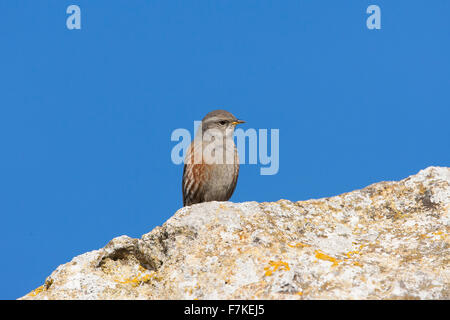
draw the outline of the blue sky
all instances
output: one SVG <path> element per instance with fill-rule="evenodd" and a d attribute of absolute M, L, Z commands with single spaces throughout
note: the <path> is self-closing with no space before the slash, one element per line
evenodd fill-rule
<path fill-rule="evenodd" d="M 170 155 L 175 143 L 169 139 L 175 128 L 192 129 L 194 120 L 200 120 L 208 111 L 225 108 L 248 123 L 241 128 L 280 129 L 280 167 L 277 175 L 260 176 L 260 165 L 242 165 L 236 190 L 231 200 L 235 202 L 251 201 L 304 200 L 336 195 L 380 181 L 401 179 L 431 165 L 450 166 L 450 0 L 421 1 L 305 1 L 212 1 L 96 1 L 78 0 L 30 1 L 16 0 L 0 2 L 0 210 L 1 214 L 0 235 L 1 264 L 0 299 L 15 299 L 38 287 L 55 268 L 82 253 L 103 247 L 110 239 L 125 234 L 136 238 L 162 224 L 182 206 L 181 191 L 182 166 L 172 164 Z M 82 30 L 66 29 L 66 9 L 71 3 L 81 7 Z M 381 30 L 368 30 L 366 9 L 371 3 L 381 7 Z"/>

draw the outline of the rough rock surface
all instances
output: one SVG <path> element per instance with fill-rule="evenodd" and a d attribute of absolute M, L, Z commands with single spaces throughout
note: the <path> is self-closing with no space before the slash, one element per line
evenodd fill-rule
<path fill-rule="evenodd" d="M 60 266 L 48 277 L 43 285 L 21 299 L 340 299 L 449 299 L 449 252 L 450 168 L 431 167 L 399 182 L 380 182 L 359 190 L 333 197 L 316 200 L 293 202 L 284 199 L 271 203 L 246 202 L 242 203 L 220 202 L 203 203 L 180 209 L 163 225 L 137 239 L 121 236 L 110 241 L 104 248 L 75 257 L 72 261 Z"/>

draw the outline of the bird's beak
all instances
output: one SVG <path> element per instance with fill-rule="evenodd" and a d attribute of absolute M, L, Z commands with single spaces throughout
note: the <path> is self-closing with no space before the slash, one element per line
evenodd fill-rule
<path fill-rule="evenodd" d="M 237 120 L 231 123 L 234 125 L 245 123 L 245 121 L 241 120 Z"/>

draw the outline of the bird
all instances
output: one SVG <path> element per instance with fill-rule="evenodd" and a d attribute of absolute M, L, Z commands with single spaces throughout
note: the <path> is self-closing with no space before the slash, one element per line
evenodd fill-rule
<path fill-rule="evenodd" d="M 182 182 L 182 186 L 183 206 L 189 206 L 198 203 L 213 201 L 228 201 L 231 197 L 236 187 L 239 173 L 239 161 L 238 152 L 233 139 L 234 130 L 237 124 L 245 123 L 245 121 L 237 119 L 233 114 L 225 110 L 215 110 L 210 112 L 203 118 L 200 126 L 197 131 L 193 140 L 187 150 L 185 155 Z"/>

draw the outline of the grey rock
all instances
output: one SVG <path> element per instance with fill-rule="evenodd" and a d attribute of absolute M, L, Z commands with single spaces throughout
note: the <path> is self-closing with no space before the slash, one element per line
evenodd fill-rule
<path fill-rule="evenodd" d="M 328 198 L 294 202 L 286 200 L 258 203 L 207 202 L 180 209 L 165 223 L 138 239 L 122 236 L 111 240 L 104 248 L 86 253 L 59 267 L 46 279 L 44 284 L 20 299 L 449 299 L 449 249 L 450 167 L 430 167 L 399 182 L 380 182 L 359 190 Z"/>

